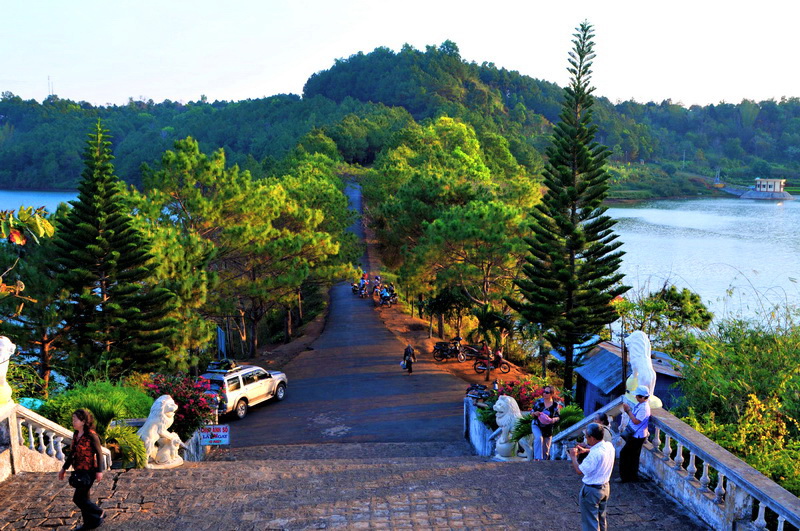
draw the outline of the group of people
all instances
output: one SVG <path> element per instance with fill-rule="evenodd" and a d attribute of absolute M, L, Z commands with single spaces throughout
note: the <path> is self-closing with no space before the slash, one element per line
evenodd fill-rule
<path fill-rule="evenodd" d="M 585 442 L 569 450 L 569 455 L 576 473 L 582 476 L 582 487 L 579 493 L 579 503 L 581 514 L 582 531 L 597 530 L 603 531 L 607 529 L 606 505 L 610 494 L 610 483 L 615 457 L 615 450 L 610 440 L 610 431 L 600 422 L 590 423 L 584 433 Z M 619 478 L 613 480 L 618 483 L 638 482 L 639 461 L 643 443 L 649 434 L 648 427 L 650 412 L 648 401 L 650 393 L 646 386 L 639 386 L 634 392 L 636 403 L 632 408 L 628 403 L 623 403 L 624 415 L 627 419 L 627 426 L 623 435 L 626 442 L 620 453 Z"/>
<path fill-rule="evenodd" d="M 380 275 L 376 275 L 372 284 L 366 271 L 362 271 L 362 274 L 357 284 L 353 284 L 354 288 L 354 292 L 358 292 L 362 297 L 373 296 L 377 295 L 381 303 L 384 303 L 390 300 L 395 294 L 395 288 L 393 283 L 384 283 Z"/>

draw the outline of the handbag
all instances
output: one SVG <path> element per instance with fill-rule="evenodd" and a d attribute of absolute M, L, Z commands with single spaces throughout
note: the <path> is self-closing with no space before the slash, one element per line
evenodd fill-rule
<path fill-rule="evenodd" d="M 400 365 L 402 369 L 406 369 L 406 362 L 405 360 L 401 362 L 400 361 Z"/>
<path fill-rule="evenodd" d="M 90 487 L 93 483 L 93 478 L 92 474 L 88 471 L 82 470 L 76 470 L 71 473 L 68 480 L 70 486 L 77 488 L 86 488 Z"/>
<path fill-rule="evenodd" d="M 632 424 L 633 423 L 628 423 L 623 431 L 622 435 L 622 438 L 626 440 L 634 437 L 636 430 Z"/>

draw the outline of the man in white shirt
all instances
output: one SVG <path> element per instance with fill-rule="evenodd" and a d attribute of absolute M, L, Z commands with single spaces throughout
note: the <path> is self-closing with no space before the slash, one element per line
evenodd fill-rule
<path fill-rule="evenodd" d="M 602 427 L 598 424 L 592 422 L 585 431 L 585 438 L 588 448 L 570 448 L 569 453 L 575 472 L 583 477 L 583 485 L 579 494 L 579 504 L 581 512 L 582 531 L 605 531 L 607 527 L 606 506 L 610 492 L 609 481 L 614 464 L 615 450 L 611 443 L 603 440 L 604 435 Z M 578 464 L 578 453 L 588 452 L 582 463 Z"/>

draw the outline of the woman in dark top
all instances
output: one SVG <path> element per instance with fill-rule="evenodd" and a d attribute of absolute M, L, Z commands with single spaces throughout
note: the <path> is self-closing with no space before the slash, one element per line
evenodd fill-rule
<path fill-rule="evenodd" d="M 90 479 L 89 485 L 84 487 L 76 487 L 72 502 L 82 511 L 83 524 L 78 530 L 85 530 L 94 529 L 103 524 L 104 511 L 89 499 L 89 492 L 93 483 L 102 479 L 104 467 L 101 444 L 95 429 L 95 422 L 92 413 L 85 409 L 78 409 L 73 413 L 72 420 L 74 431 L 71 450 L 58 476 L 60 481 L 65 478 L 67 469 L 72 466 L 74 471 L 88 474 Z"/>
<path fill-rule="evenodd" d="M 545 459 L 549 459 L 550 447 L 552 438 L 553 426 L 559 419 L 559 405 L 554 398 L 554 390 L 552 386 L 545 386 L 543 390 L 543 397 L 538 400 L 533 406 L 532 411 L 533 420 L 531 426 L 533 436 L 534 450 L 534 459 L 538 460 Z"/>

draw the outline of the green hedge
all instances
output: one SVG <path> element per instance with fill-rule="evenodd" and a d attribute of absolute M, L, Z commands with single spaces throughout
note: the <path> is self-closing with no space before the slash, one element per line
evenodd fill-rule
<path fill-rule="evenodd" d="M 67 428 L 72 429 L 72 414 L 76 409 L 83 408 L 89 409 L 97 419 L 98 434 L 103 438 L 107 427 L 113 418 L 142 418 L 147 417 L 154 400 L 142 391 L 105 381 L 91 383 L 85 386 L 78 386 L 53 397 L 45 403 L 40 412 L 45 417 Z"/>

